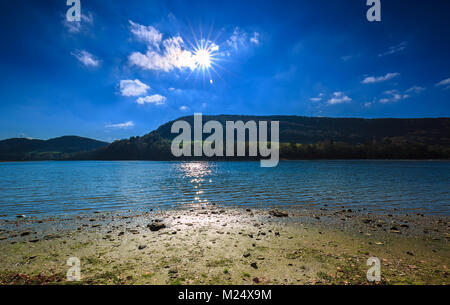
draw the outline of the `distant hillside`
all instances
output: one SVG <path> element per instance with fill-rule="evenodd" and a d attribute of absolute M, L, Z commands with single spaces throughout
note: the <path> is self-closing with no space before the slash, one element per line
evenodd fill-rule
<path fill-rule="evenodd" d="M 241 120 L 245 122 L 249 120 L 280 121 L 280 128 L 281 158 L 286 159 L 356 159 L 380 159 L 387 158 L 410 159 L 450 159 L 450 119 L 446 118 L 414 119 L 368 119 L 346 118 L 329 118 L 286 116 L 254 116 L 220 115 L 218 116 L 204 116 L 202 121 L 216 120 L 220 122 Z M 90 153 L 79 154 L 74 158 L 81 159 L 110 160 L 174 160 L 170 150 L 171 140 L 177 135 L 170 132 L 173 121 L 165 124 L 147 135 L 114 142 L 107 146 Z M 193 127 L 193 116 L 187 116 L 179 119 L 190 122 Z"/>
<path fill-rule="evenodd" d="M 65 136 L 47 140 L 20 138 L 14 138 L 0 141 L 0 161 L 16 161 L 39 160 L 57 160 L 67 158 L 73 154 L 95 150 L 108 145 L 109 143 L 76 136 Z"/>
<path fill-rule="evenodd" d="M 401 138 L 413 142 L 432 144 L 450 145 L 450 119 L 446 118 L 404 119 L 376 119 L 342 118 L 304 117 L 296 116 L 248 116 L 226 115 L 220 115 L 216 116 L 203 116 L 203 122 L 214 120 L 221 122 L 225 126 L 225 121 L 236 121 L 241 120 L 245 122 L 250 120 L 259 121 L 280 121 L 280 142 L 309 144 L 327 140 L 338 141 L 349 143 L 364 143 L 368 141 L 379 140 L 387 138 Z M 168 139 L 172 139 L 177 135 L 170 132 L 173 120 L 159 127 L 156 131 L 161 137 Z M 176 120 L 183 120 L 189 122 L 193 127 L 193 116 L 187 116 Z"/>

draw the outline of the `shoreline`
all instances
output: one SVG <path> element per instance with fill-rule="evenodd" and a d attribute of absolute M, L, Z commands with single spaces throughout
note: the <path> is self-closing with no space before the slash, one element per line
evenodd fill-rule
<path fill-rule="evenodd" d="M 250 159 L 235 159 L 231 160 L 223 159 L 179 159 L 157 160 L 133 159 L 126 160 L 116 159 L 110 159 L 112 160 L 104 159 L 50 159 L 46 160 L 20 160 L 14 161 L 4 160 L 0 160 L 0 163 L 19 163 L 42 162 L 260 162 L 260 160 Z M 430 162 L 437 161 L 450 162 L 450 158 L 422 158 L 424 159 L 416 158 L 357 158 L 320 158 L 290 159 L 280 158 L 279 161 L 348 161 L 432 161 Z"/>
<path fill-rule="evenodd" d="M 81 262 L 81 284 L 372 284 L 366 280 L 366 273 L 369 268 L 366 263 L 369 257 L 378 257 L 381 262 L 381 284 L 450 284 L 448 268 L 450 264 L 450 224 L 448 216 L 387 214 L 381 215 L 362 210 L 354 210 L 343 207 L 313 209 L 295 208 L 284 209 L 278 216 L 288 213 L 288 217 L 276 217 L 270 210 L 227 207 L 208 205 L 195 208 L 133 213 L 98 212 L 42 219 L 32 219 L 0 220 L 0 284 L 76 284 L 66 280 L 66 262 L 69 257 L 78 257 Z M 148 227 L 157 218 L 166 226 L 154 232 Z"/>

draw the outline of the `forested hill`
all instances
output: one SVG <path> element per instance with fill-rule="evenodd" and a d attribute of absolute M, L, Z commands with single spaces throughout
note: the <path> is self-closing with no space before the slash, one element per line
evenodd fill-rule
<path fill-rule="evenodd" d="M 46 140 L 22 138 L 14 138 L 0 141 L 0 161 L 18 161 L 41 160 L 59 160 L 68 158 L 74 154 L 83 152 L 92 151 L 99 148 L 104 147 L 109 144 L 109 143 L 76 136 L 65 136 Z"/>
<path fill-rule="evenodd" d="M 450 118 L 402 119 L 373 119 L 302 117 L 296 116 L 253 116 L 219 115 L 217 116 L 203 116 L 203 123 L 211 120 L 215 120 L 225 124 L 226 121 L 280 121 L 280 127 L 281 159 L 329 159 L 354 158 L 361 159 L 372 158 L 379 159 L 388 158 L 411 159 L 450 159 Z M 171 140 L 177 135 L 170 133 L 173 121 L 165 124 L 149 134 L 124 140 L 116 141 L 107 146 L 90 153 L 78 154 L 76 159 L 115 160 L 174 160 L 170 148 Z M 189 122 L 193 127 L 193 115 L 177 119 Z"/>
<path fill-rule="evenodd" d="M 349 143 L 364 143 L 375 140 L 379 141 L 388 138 L 401 138 L 408 141 L 432 144 L 441 144 L 450 145 L 450 118 L 404 119 L 375 119 L 341 118 L 305 117 L 295 116 L 248 116 L 226 115 L 219 115 L 217 116 L 203 116 L 203 123 L 212 120 L 220 121 L 224 127 L 226 121 L 236 121 L 240 120 L 246 122 L 250 120 L 259 121 L 280 121 L 280 142 L 285 143 L 298 143 L 309 144 L 327 140 L 338 141 Z M 171 134 L 171 127 L 174 120 L 159 127 L 156 131 L 162 137 L 168 139 L 173 139 L 177 134 Z M 193 116 L 187 116 L 176 120 L 183 120 L 189 122 L 193 127 Z"/>

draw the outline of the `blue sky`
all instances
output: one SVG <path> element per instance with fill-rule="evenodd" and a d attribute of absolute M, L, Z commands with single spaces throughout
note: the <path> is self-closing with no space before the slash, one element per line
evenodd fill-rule
<path fill-rule="evenodd" d="M 186 1 L 125 1 L 81 0 L 82 22 L 66 21 L 66 0 L 10 1 L 0 3 L 1 46 L 0 52 L 0 139 L 22 136 L 45 139 L 65 135 L 77 135 L 110 141 L 147 133 L 167 121 L 196 112 L 207 114 L 245 114 L 266 115 L 275 114 L 341 117 L 450 117 L 450 1 L 382 1 L 381 22 L 367 22 L 365 0 L 341 1 L 322 0 L 288 1 Z M 212 55 L 209 59 L 199 50 L 206 49 Z"/>

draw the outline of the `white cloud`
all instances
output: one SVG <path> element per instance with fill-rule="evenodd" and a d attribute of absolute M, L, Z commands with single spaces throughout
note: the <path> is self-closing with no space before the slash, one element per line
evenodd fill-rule
<path fill-rule="evenodd" d="M 188 110 L 188 107 L 186 106 L 181 106 L 179 109 L 179 110 L 184 112 Z"/>
<path fill-rule="evenodd" d="M 407 93 L 408 93 L 412 92 L 418 94 L 422 92 L 427 89 L 424 87 L 418 86 L 414 86 L 410 88 L 405 91 Z"/>
<path fill-rule="evenodd" d="M 135 79 L 136 80 L 121 80 L 120 83 L 120 90 L 122 95 L 125 96 L 138 96 L 146 94 L 150 87 L 139 80 Z"/>
<path fill-rule="evenodd" d="M 129 21 L 131 33 L 140 40 L 147 43 L 148 49 L 144 52 L 132 52 L 128 58 L 131 65 L 134 65 L 146 70 L 162 71 L 169 72 L 176 69 L 181 70 L 187 69 L 194 70 L 198 65 L 198 59 L 192 50 L 188 50 L 181 36 L 174 36 L 163 40 L 163 35 L 155 28 L 151 26 L 145 26 Z M 224 44 L 235 50 L 241 47 L 246 47 L 250 44 L 256 45 L 260 44 L 260 33 L 254 31 L 251 37 L 245 32 L 236 27 L 230 37 Z M 207 45 L 209 52 L 219 52 L 219 46 L 210 41 L 202 41 L 203 45 Z M 222 53 L 230 55 L 229 51 Z"/>
<path fill-rule="evenodd" d="M 343 92 L 334 92 L 332 98 L 328 100 L 328 104 L 337 104 L 346 103 L 352 101 L 352 99 L 344 94 Z"/>
<path fill-rule="evenodd" d="M 226 42 L 228 45 L 229 46 L 235 50 L 237 50 L 239 47 L 244 46 L 246 45 L 248 37 L 247 38 L 247 33 L 241 31 L 239 27 L 235 27 L 235 28 L 232 35 L 230 37 Z"/>
<path fill-rule="evenodd" d="M 125 129 L 129 128 L 134 127 L 134 122 L 132 121 L 122 123 L 114 124 L 105 125 L 106 128 L 112 128 Z"/>
<path fill-rule="evenodd" d="M 181 89 L 171 87 L 171 88 L 168 89 L 169 93 L 171 94 L 178 95 L 183 93 L 183 90 Z"/>
<path fill-rule="evenodd" d="M 369 107 L 372 105 L 372 102 L 366 102 L 365 101 L 364 106 L 368 108 Z"/>
<path fill-rule="evenodd" d="M 398 45 L 392 46 L 385 52 L 378 55 L 379 57 L 383 57 L 387 55 L 391 55 L 402 51 L 406 49 L 407 45 L 407 41 L 403 41 Z"/>
<path fill-rule="evenodd" d="M 84 50 L 77 50 L 71 53 L 74 56 L 82 63 L 86 66 L 89 67 L 97 67 L 100 65 L 101 61 L 95 57 L 95 56 L 88 52 Z"/>
<path fill-rule="evenodd" d="M 158 94 L 153 95 L 144 97 L 142 97 L 138 98 L 137 101 L 138 104 L 143 105 L 148 103 L 158 105 L 163 105 L 167 99 L 167 98 Z"/>
<path fill-rule="evenodd" d="M 92 15 L 92 13 L 88 12 L 88 15 L 81 14 L 81 21 L 68 21 L 65 15 L 64 16 L 64 25 L 70 33 L 77 33 L 81 31 L 83 27 L 83 25 L 92 25 L 94 21 L 94 19 Z"/>
<path fill-rule="evenodd" d="M 310 101 L 317 102 L 321 101 L 324 95 L 325 94 L 321 93 L 316 97 L 312 98 L 310 98 Z"/>
<path fill-rule="evenodd" d="M 181 69 L 187 68 L 194 70 L 196 66 L 195 56 L 191 52 L 184 49 L 184 43 L 181 37 L 178 36 L 170 38 L 163 41 L 162 45 L 164 50 L 162 54 L 153 50 L 149 50 L 144 54 L 137 52 L 132 53 L 129 57 L 130 63 L 147 70 L 158 70 L 168 72 L 174 69 Z"/>
<path fill-rule="evenodd" d="M 401 100 L 406 99 L 410 97 L 410 95 L 401 93 L 397 90 L 387 90 L 389 91 L 385 91 L 383 94 L 388 96 L 389 97 L 382 98 L 378 101 L 381 103 L 385 103 L 396 102 Z"/>
<path fill-rule="evenodd" d="M 258 45 L 259 45 L 260 41 L 260 33 L 256 32 L 254 32 L 252 37 L 250 38 L 250 42 L 255 44 Z"/>
<path fill-rule="evenodd" d="M 362 82 L 364 84 L 378 83 L 392 79 L 400 75 L 400 73 L 388 73 L 384 76 L 380 76 L 378 77 L 370 76 L 366 77 Z"/>
<path fill-rule="evenodd" d="M 144 42 L 149 46 L 152 46 L 158 49 L 162 40 L 162 35 L 158 30 L 151 26 L 146 26 L 135 23 L 134 22 L 130 20 L 129 22 L 131 26 L 131 27 L 130 31 L 140 40 Z"/>
<path fill-rule="evenodd" d="M 446 78 L 448 79 L 445 79 L 439 82 L 434 86 L 438 87 L 444 87 L 444 90 L 450 89 L 450 78 Z"/>

